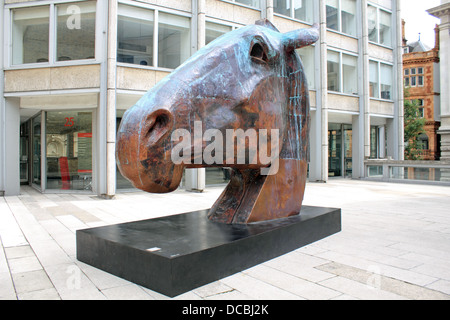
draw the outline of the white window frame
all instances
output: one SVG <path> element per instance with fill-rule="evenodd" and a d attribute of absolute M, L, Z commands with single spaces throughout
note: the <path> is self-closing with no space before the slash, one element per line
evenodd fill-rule
<path fill-rule="evenodd" d="M 343 56 L 344 54 L 349 56 L 356 57 L 357 59 L 357 65 L 356 67 L 358 71 L 359 61 L 359 56 L 356 54 L 348 52 L 346 52 L 334 49 L 328 48 L 327 50 L 327 54 L 328 56 L 328 51 L 331 51 L 339 54 L 339 79 L 340 83 L 339 87 L 339 91 L 336 91 L 328 90 L 328 93 L 336 93 L 355 97 L 360 95 L 360 91 L 359 84 L 357 89 L 359 93 L 355 94 L 344 93 L 344 84 L 343 63 Z M 358 84 L 358 73 L 356 74 L 357 78 L 356 80 Z M 327 61 L 328 63 L 328 58 Z M 328 73 L 327 76 L 328 78 Z"/>
<path fill-rule="evenodd" d="M 337 7 L 338 13 L 338 24 L 339 30 L 332 29 L 327 27 L 327 31 L 338 33 L 343 35 L 357 39 L 358 29 L 358 11 L 359 13 L 358 7 L 359 1 L 355 0 L 355 8 L 356 12 L 355 17 L 356 20 L 355 25 L 356 30 L 355 31 L 355 35 L 353 35 L 346 33 L 342 31 L 342 0 L 337 0 L 338 2 L 338 9 Z M 326 7 L 326 2 L 325 5 Z"/>
<path fill-rule="evenodd" d="M 395 26 L 394 20 L 393 19 L 394 15 L 392 11 L 384 8 L 377 4 L 372 2 L 368 2 L 367 5 L 376 8 L 377 16 L 377 24 L 378 40 L 377 42 L 369 40 L 369 43 L 375 44 L 384 47 L 388 48 L 393 49 L 395 44 L 394 42 L 394 38 L 392 35 L 392 30 Z M 380 34 L 381 36 L 380 29 L 381 31 L 380 24 L 380 11 L 383 11 L 391 15 L 391 45 L 382 44 L 380 41 Z M 365 18 L 368 19 L 368 17 Z"/>
<path fill-rule="evenodd" d="M 373 62 L 377 64 L 378 82 L 378 97 L 370 97 L 370 99 L 386 101 L 394 102 L 393 96 L 394 96 L 395 85 L 394 74 L 394 64 L 383 61 L 374 59 L 369 59 L 370 62 Z M 381 64 L 383 64 L 391 67 L 392 68 L 392 72 L 391 99 L 385 99 L 381 98 Z M 411 85 L 411 79 L 410 81 L 410 87 Z"/>
<path fill-rule="evenodd" d="M 281 14 L 274 11 L 273 13 L 274 15 L 286 18 L 286 17 L 295 21 L 298 21 L 308 25 L 311 25 L 315 22 L 313 21 L 308 21 L 299 19 L 295 17 L 294 0 L 289 0 L 290 2 L 290 14 L 288 15 Z M 313 2 L 312 0 L 313 10 L 313 17 L 316 17 L 316 7 L 315 2 L 317 0 L 314 0 Z"/>
<path fill-rule="evenodd" d="M 57 17 L 56 6 L 58 5 L 72 3 L 74 4 L 88 1 L 90 0 L 80 0 L 51 1 L 45 0 L 46 1 L 41 1 L 6 4 L 4 7 L 4 29 L 5 49 L 6 47 L 4 58 L 5 70 L 23 69 L 42 68 L 54 66 L 70 66 L 77 65 L 98 64 L 101 60 L 101 36 L 102 34 L 100 25 L 104 18 L 103 10 L 101 10 L 101 1 L 96 0 L 95 43 L 95 57 L 92 59 L 81 59 L 75 60 L 57 61 L 56 57 L 57 47 L 57 36 L 56 32 L 57 22 Z M 49 11 L 49 51 L 48 62 L 25 63 L 19 64 L 13 64 L 12 59 L 13 55 L 12 36 L 13 10 L 15 9 L 35 7 L 44 7 L 47 6 Z"/>
<path fill-rule="evenodd" d="M 259 8 L 251 6 L 238 2 L 235 0 L 221 0 L 221 1 L 230 3 L 248 8 L 252 8 L 250 9 L 261 11 L 263 9 L 264 1 L 262 1 L 260 0 L 260 4 L 261 8 Z"/>
<path fill-rule="evenodd" d="M 170 72 L 175 69 L 171 69 L 158 66 L 158 58 L 159 22 L 159 12 L 163 13 L 175 15 L 182 17 L 190 18 L 190 35 L 191 39 L 190 52 L 190 57 L 193 53 L 192 47 L 193 35 L 193 23 L 192 14 L 183 12 L 177 10 L 171 9 L 162 9 L 158 6 L 132 1 L 126 0 L 122 0 L 118 2 L 118 6 L 123 5 L 132 6 L 137 7 L 143 9 L 152 10 L 154 14 L 153 29 L 153 65 L 139 65 L 130 63 L 122 62 L 117 62 L 118 66 L 134 67 L 135 68 L 155 70 Z M 117 13 L 117 17 L 120 15 Z"/>

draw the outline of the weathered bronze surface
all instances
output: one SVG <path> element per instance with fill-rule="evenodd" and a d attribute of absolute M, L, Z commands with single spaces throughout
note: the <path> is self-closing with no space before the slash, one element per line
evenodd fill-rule
<path fill-rule="evenodd" d="M 254 25 L 246 26 L 223 35 L 200 50 L 152 89 L 125 113 L 118 131 L 116 155 L 120 171 L 134 186 L 147 192 L 164 193 L 173 191 L 179 186 L 184 168 L 217 167 L 231 167 L 233 172 L 230 183 L 210 210 L 208 217 L 214 221 L 241 224 L 277 219 L 299 214 L 305 187 L 309 154 L 309 93 L 302 63 L 295 50 L 318 41 L 318 26 L 281 34 L 268 20 L 260 20 Z M 277 159 L 278 169 L 274 175 L 263 175 L 261 169 L 270 165 L 256 157 L 238 165 L 238 145 L 234 145 L 233 157 L 224 151 L 220 163 L 206 163 L 201 154 L 208 145 L 203 136 L 209 129 L 216 129 L 225 137 L 228 129 L 255 130 L 259 142 L 264 128 L 268 133 L 267 144 L 246 143 L 247 154 L 259 155 L 258 150 L 265 149 L 267 155 L 274 147 L 277 141 L 270 135 L 271 129 L 279 129 L 279 152 Z M 173 140 L 172 133 L 177 129 L 184 129 L 191 133 L 191 145 L 182 152 L 192 154 L 186 163 L 175 164 L 171 157 L 173 149 L 184 140 Z M 194 130 L 199 120 L 202 125 L 200 134 Z"/>

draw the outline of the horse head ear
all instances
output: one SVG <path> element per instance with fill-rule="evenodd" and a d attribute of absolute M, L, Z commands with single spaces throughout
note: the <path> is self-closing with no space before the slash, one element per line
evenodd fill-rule
<path fill-rule="evenodd" d="M 282 35 L 282 40 L 284 44 L 287 51 L 292 51 L 312 44 L 319 40 L 319 26 L 316 22 L 311 28 L 307 29 L 301 29 L 288 32 Z"/>

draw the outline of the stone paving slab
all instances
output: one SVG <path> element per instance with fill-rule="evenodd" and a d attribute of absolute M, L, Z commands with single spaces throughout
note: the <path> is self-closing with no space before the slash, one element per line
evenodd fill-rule
<path fill-rule="evenodd" d="M 342 208 L 342 232 L 257 266 L 175 297 L 174 300 L 247 300 L 251 299 L 288 300 L 406 299 L 419 300 L 450 300 L 450 217 L 447 212 L 450 205 L 450 187 L 386 183 L 344 179 L 330 179 L 328 183 L 307 183 L 304 201 L 305 205 Z M 223 186 L 214 186 L 201 193 L 192 193 L 181 190 L 165 195 L 155 195 L 142 192 L 118 193 L 114 200 L 103 200 L 93 195 L 83 194 L 42 194 L 29 187 L 22 187 L 20 196 L 0 198 L 0 300 L 74 299 L 91 300 L 165 300 L 170 298 L 82 263 L 76 260 L 75 231 L 79 229 L 146 219 L 209 208 L 223 191 Z"/>

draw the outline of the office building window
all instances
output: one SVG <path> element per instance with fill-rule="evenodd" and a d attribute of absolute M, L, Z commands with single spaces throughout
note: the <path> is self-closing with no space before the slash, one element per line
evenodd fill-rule
<path fill-rule="evenodd" d="M 370 60 L 369 65 L 369 81 L 370 93 L 370 97 L 377 98 L 379 97 L 379 78 L 378 63 Z"/>
<path fill-rule="evenodd" d="M 378 40 L 378 33 L 379 35 L 378 28 L 378 19 L 377 8 L 373 6 L 369 5 L 368 6 L 367 12 L 368 16 L 368 26 L 369 30 L 368 31 L 369 41 L 376 42 L 377 44 Z"/>
<path fill-rule="evenodd" d="M 327 27 L 334 30 L 353 36 L 356 36 L 356 0 L 327 0 L 326 3 Z"/>
<path fill-rule="evenodd" d="M 328 81 L 328 90 L 331 91 L 339 92 L 340 90 L 340 56 L 339 52 L 332 51 L 328 51 L 327 58 Z"/>
<path fill-rule="evenodd" d="M 122 62 L 141 65 L 146 65 L 153 66 L 153 44 L 154 22 L 154 11 L 143 9 L 136 7 L 124 5 L 119 5 L 118 15 L 117 46 L 117 61 Z"/>
<path fill-rule="evenodd" d="M 191 54 L 191 29 L 190 27 L 191 21 L 189 17 L 180 16 L 163 12 L 156 12 L 152 10 L 126 5 L 119 4 L 118 13 L 118 28 L 117 35 L 118 39 L 117 60 L 119 62 L 148 66 L 175 69 L 187 59 Z M 155 21 L 158 21 L 158 28 L 155 28 Z M 158 18 L 154 17 L 158 14 Z"/>
<path fill-rule="evenodd" d="M 381 10 L 379 10 L 380 20 L 380 44 L 387 46 L 392 46 L 392 17 L 391 13 Z"/>
<path fill-rule="evenodd" d="M 326 15 L 327 27 L 334 30 L 339 31 L 339 24 L 338 11 L 339 1 L 337 0 L 326 0 Z"/>
<path fill-rule="evenodd" d="M 341 31 L 344 33 L 354 36 L 356 36 L 356 1 L 354 0 L 341 0 L 341 21 L 342 27 Z"/>
<path fill-rule="evenodd" d="M 16 65 L 34 63 L 46 63 L 53 64 L 57 62 L 87 59 L 95 59 L 96 8 L 97 1 L 83 1 L 43 6 L 35 6 L 23 8 L 15 8 L 11 9 L 12 24 L 11 41 L 12 53 L 11 64 Z"/>
<path fill-rule="evenodd" d="M 158 39 L 158 66 L 160 67 L 173 69 L 177 67 L 187 59 L 190 55 L 190 18 L 159 12 Z"/>
<path fill-rule="evenodd" d="M 354 56 L 344 54 L 342 55 L 343 85 L 343 93 L 357 95 L 358 93 L 358 81 L 357 68 L 358 58 Z"/>
<path fill-rule="evenodd" d="M 23 64 L 49 62 L 49 6 L 40 6 L 38 7 L 20 8 L 12 10 L 12 65 Z"/>
<path fill-rule="evenodd" d="M 393 74 L 393 67 L 388 65 L 380 63 L 380 79 L 381 95 L 381 99 L 392 100 L 392 96 Z"/>
<path fill-rule="evenodd" d="M 370 95 L 372 98 L 376 98 L 388 100 L 392 100 L 393 98 L 392 94 L 393 86 L 393 66 L 374 61 L 370 61 L 369 64 L 370 91 Z M 411 77 L 411 83 L 415 77 Z M 410 84 L 413 85 L 413 83 Z"/>
<path fill-rule="evenodd" d="M 358 58 L 355 56 L 328 50 L 328 90 L 347 94 L 358 95 L 358 75 L 357 70 Z"/>
<path fill-rule="evenodd" d="M 368 5 L 368 27 L 369 41 L 390 47 L 392 46 L 392 15 L 391 13 L 371 5 Z"/>
<path fill-rule="evenodd" d="M 308 46 L 300 49 L 297 49 L 297 53 L 298 53 L 301 59 L 303 64 L 304 70 L 308 83 L 308 88 L 311 89 L 315 89 L 315 47 L 313 46 Z"/>
<path fill-rule="evenodd" d="M 224 34 L 231 31 L 233 27 L 229 26 L 215 23 L 206 21 L 205 26 L 205 44 L 207 44 Z"/>
<path fill-rule="evenodd" d="M 248 6 L 260 9 L 261 7 L 261 1 L 259 0 L 235 0 L 236 3 L 240 3 Z"/>
<path fill-rule="evenodd" d="M 57 26 L 56 30 L 57 38 L 57 50 L 56 61 L 60 61 L 86 59 L 95 59 L 95 17 L 96 1 L 89 1 L 87 2 L 79 2 L 56 5 L 57 15 Z"/>
<path fill-rule="evenodd" d="M 314 23 L 314 15 L 313 17 L 314 9 L 314 4 L 313 0 L 274 0 L 273 4 L 275 13 L 283 15 L 303 21 L 310 23 Z"/>

